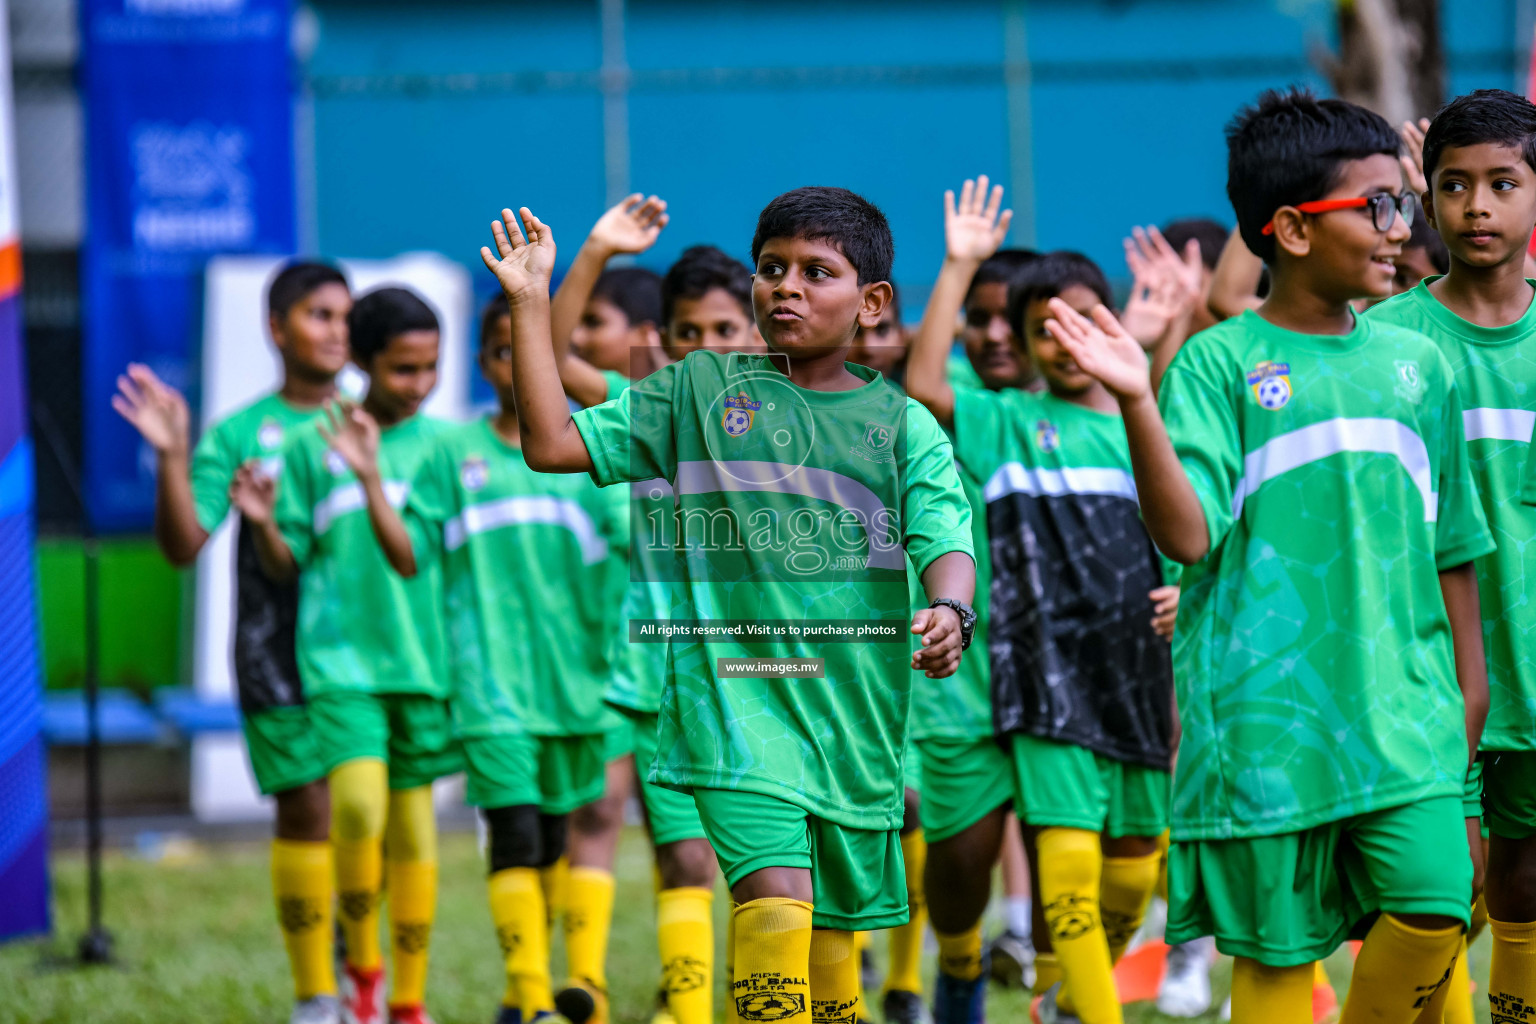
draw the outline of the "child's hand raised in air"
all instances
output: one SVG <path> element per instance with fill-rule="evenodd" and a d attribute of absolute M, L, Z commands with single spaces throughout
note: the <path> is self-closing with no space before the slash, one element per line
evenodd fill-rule
<path fill-rule="evenodd" d="M 339 454 L 361 481 L 377 476 L 380 429 L 377 422 L 370 414 L 354 403 L 342 401 L 325 408 L 317 429 L 330 448 Z"/>
<path fill-rule="evenodd" d="M 1133 276 L 1131 293 L 1120 318 L 1127 331 L 1147 349 L 1155 345 L 1175 320 L 1192 310 L 1201 295 L 1203 272 L 1198 241 L 1190 238 L 1182 255 L 1174 250 L 1155 226 L 1133 228 L 1132 237 L 1124 240 L 1126 262 Z"/>
<path fill-rule="evenodd" d="M 1081 369 L 1102 382 L 1122 403 L 1146 397 L 1151 394 L 1150 371 L 1147 356 L 1141 345 L 1102 304 L 1094 307 L 1091 320 L 1081 315 L 1059 298 L 1051 298 L 1047 304 L 1051 317 L 1043 325 L 1065 347 Z"/>
<path fill-rule="evenodd" d="M 590 231 L 587 243 L 597 249 L 605 258 L 618 254 L 636 254 L 644 252 L 655 243 L 669 219 L 666 202 L 653 195 L 648 197 L 636 192 L 605 212 Z"/>
<path fill-rule="evenodd" d="M 1398 133 L 1403 142 L 1404 154 L 1399 158 L 1409 187 L 1415 194 L 1420 196 L 1429 189 L 1424 169 L 1423 151 L 1426 133 L 1431 123 L 1428 118 L 1420 118 L 1417 123 L 1406 121 L 1399 127 Z"/>
<path fill-rule="evenodd" d="M 556 251 L 552 231 L 524 206 L 518 214 L 527 233 L 526 239 L 511 209 L 502 209 L 501 220 L 491 222 L 497 249 L 495 254 L 486 246 L 480 250 L 484 263 L 496 276 L 509 302 L 518 302 L 541 295 L 547 297 Z"/>
<path fill-rule="evenodd" d="M 189 444 L 189 411 L 183 396 L 175 389 L 166 384 L 146 365 L 132 362 L 127 368 L 126 373 L 118 377 L 118 392 L 111 400 L 114 409 L 137 429 L 148 444 L 161 454 L 174 453 L 186 454 Z"/>
<path fill-rule="evenodd" d="M 231 504 L 247 520 L 253 525 L 263 527 L 273 523 L 276 495 L 276 482 L 263 473 L 258 462 L 252 460 L 240 466 L 236 471 L 228 492 Z"/>
<path fill-rule="evenodd" d="M 999 212 L 1004 187 L 996 184 L 988 194 L 989 177 L 982 175 L 974 181 L 968 179 L 963 183 L 958 207 L 952 189 L 944 193 L 946 256 L 951 261 L 978 264 L 994 254 L 1006 236 L 1013 214 L 1012 209 Z"/>
<path fill-rule="evenodd" d="M 912 668 L 917 671 L 924 671 L 929 678 L 942 678 L 952 675 L 958 668 L 961 656 L 961 632 L 959 615 L 951 607 L 939 606 L 919 610 L 914 614 L 910 631 L 922 637 L 922 647 L 913 655 Z"/>

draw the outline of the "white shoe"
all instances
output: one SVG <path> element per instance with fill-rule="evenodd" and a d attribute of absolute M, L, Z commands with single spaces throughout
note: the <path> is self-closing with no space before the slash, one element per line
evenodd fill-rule
<path fill-rule="evenodd" d="M 341 1024 L 341 1009 L 339 1001 L 335 995 L 319 995 L 296 1002 L 288 1024 Z"/>
<path fill-rule="evenodd" d="M 1204 1014 L 1211 1007 L 1212 997 L 1209 973 L 1211 960 L 1208 943 L 1204 938 L 1170 947 L 1167 954 L 1165 971 L 1156 1002 L 1159 1011 L 1172 1017 L 1191 1018 Z"/>

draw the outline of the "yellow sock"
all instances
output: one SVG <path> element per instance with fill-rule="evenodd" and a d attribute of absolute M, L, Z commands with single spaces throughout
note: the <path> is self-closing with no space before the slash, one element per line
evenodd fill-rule
<path fill-rule="evenodd" d="M 423 1004 L 427 975 L 430 935 L 435 914 L 438 872 L 436 824 L 430 785 L 390 792 L 385 846 L 392 943 L 392 972 L 389 1003 L 393 1006 L 414 1006 Z"/>
<path fill-rule="evenodd" d="M 853 949 L 856 954 L 862 955 L 863 951 L 869 948 L 871 944 L 871 935 L 869 931 L 865 930 L 859 930 L 851 933 L 853 937 Z"/>
<path fill-rule="evenodd" d="M 927 911 L 922 882 L 923 872 L 926 859 L 926 844 L 923 831 L 919 827 L 902 836 L 901 841 L 909 906 L 909 923 L 889 930 L 888 948 L 889 958 L 887 974 L 884 986 L 885 991 L 895 990 L 921 992 L 921 976 L 920 972 L 923 934 L 927 924 Z"/>
<path fill-rule="evenodd" d="M 1434 1020 L 1443 1012 L 1446 985 L 1464 930 L 1459 926 L 1429 931 L 1410 927 L 1389 913 L 1382 913 L 1369 932 L 1361 948 L 1341 1014 L 1341 1024 L 1396 1024 L 1411 1021 L 1426 1009 Z"/>
<path fill-rule="evenodd" d="M 547 920 L 550 926 L 565 914 L 568 887 L 569 871 L 569 860 L 563 854 L 554 864 L 539 870 L 540 881 L 543 892 L 543 898 L 547 911 Z"/>
<path fill-rule="evenodd" d="M 1443 1014 L 1441 1018 L 1445 1024 L 1474 1024 L 1474 1014 L 1467 957 L 1467 942 L 1464 938 L 1458 951 L 1457 959 L 1447 983 Z M 1419 1020 L 1424 1024 L 1440 1024 L 1421 1014 Z"/>
<path fill-rule="evenodd" d="M 678 1024 L 712 1024 L 714 940 L 712 914 L 713 890 L 699 887 L 680 887 L 661 891 L 657 896 L 657 928 L 658 948 L 663 966 L 663 987 L 668 1008 Z"/>
<path fill-rule="evenodd" d="M 1062 976 L 1059 964 L 1056 959 L 1054 952 L 1037 953 L 1034 964 L 1036 975 L 1032 994 L 1037 996 L 1043 994 L 1053 985 L 1062 980 Z"/>
<path fill-rule="evenodd" d="M 965 932 L 951 935 L 935 931 L 939 951 L 938 968 L 940 972 L 961 980 L 972 980 L 980 976 L 982 951 L 981 923 L 979 921 Z"/>
<path fill-rule="evenodd" d="M 763 898 L 740 904 L 734 912 L 735 936 L 735 974 L 730 993 L 732 1018 L 747 1021 L 773 1020 L 779 1024 L 810 1024 L 809 962 L 812 939 L 811 904 L 784 898 Z"/>
<path fill-rule="evenodd" d="M 491 915 L 503 955 L 507 982 L 502 1004 L 520 1009 L 524 1021 L 531 1021 L 536 1013 L 553 1010 L 549 961 L 547 913 L 538 869 L 512 868 L 493 873 L 488 880 Z"/>
<path fill-rule="evenodd" d="M 1155 852 L 1145 856 L 1124 858 L 1104 857 L 1100 896 L 1101 915 L 1113 964 L 1117 963 L 1123 955 L 1131 939 L 1141 924 L 1154 892 L 1159 874 L 1161 854 Z"/>
<path fill-rule="evenodd" d="M 1171 844 L 1171 830 L 1165 829 L 1158 839 L 1158 850 L 1159 862 L 1156 895 L 1166 903 L 1169 899 L 1167 870 L 1169 849 Z"/>
<path fill-rule="evenodd" d="M 377 759 L 357 759 L 338 766 L 329 776 L 332 817 L 332 841 L 338 903 L 348 965 L 367 971 L 380 969 L 382 962 L 379 938 L 379 902 L 383 879 L 383 841 L 388 806 L 387 767 Z"/>
<path fill-rule="evenodd" d="M 1232 1024 L 1312 1024 L 1312 991 L 1320 964 L 1306 964 L 1281 968 L 1265 966 L 1249 958 L 1239 957 L 1234 962 L 1231 991 Z"/>
<path fill-rule="evenodd" d="M 332 995 L 337 992 L 333 960 L 333 934 L 334 868 L 331 846 L 327 841 L 311 842 L 277 839 L 272 842 L 271 874 L 279 921 L 288 955 L 297 999 L 304 1000 L 320 994 Z"/>
<path fill-rule="evenodd" d="M 1488 925 L 1488 915 L 1484 895 L 1480 894 L 1472 906 L 1471 917 L 1466 939 L 1467 946 L 1471 947 L 1481 935 Z"/>
<path fill-rule="evenodd" d="M 569 975 L 599 996 L 599 1014 L 604 1019 L 607 986 L 605 969 L 607 946 L 612 915 L 615 882 L 611 872 L 591 867 L 572 867 L 569 872 L 564 923 Z"/>
<path fill-rule="evenodd" d="M 846 1020 L 857 1020 L 861 1002 L 860 967 L 851 932 L 816 928 L 811 935 L 809 950 L 809 989 L 812 1021 L 821 1024 L 839 1024 Z"/>
<path fill-rule="evenodd" d="M 1098 834 L 1084 830 L 1052 827 L 1042 830 L 1036 838 L 1040 892 L 1053 946 L 1075 1013 L 1086 1024 L 1122 1024 L 1122 1014 L 1112 973 L 1108 942 L 1100 920 L 1099 901 L 1103 861 Z"/>
<path fill-rule="evenodd" d="M 732 899 L 729 908 L 730 912 L 727 921 L 727 932 L 725 948 L 725 979 L 727 993 L 731 993 L 734 980 L 736 921 L 736 913 L 740 905 Z M 727 1014 L 728 1021 L 735 1021 L 733 1002 L 728 997 Z"/>
<path fill-rule="evenodd" d="M 1488 993 L 1490 1009 L 1493 1019 L 1508 1024 L 1529 1024 L 1536 1015 L 1536 945 L 1536 922 L 1502 922 L 1489 917 L 1488 924 L 1493 936 Z"/>

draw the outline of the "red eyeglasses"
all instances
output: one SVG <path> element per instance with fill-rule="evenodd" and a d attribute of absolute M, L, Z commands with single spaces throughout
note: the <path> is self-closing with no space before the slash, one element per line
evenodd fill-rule
<path fill-rule="evenodd" d="M 1417 207 L 1417 197 L 1411 190 L 1397 197 L 1385 192 L 1366 197 L 1313 201 L 1297 204 L 1294 208 L 1300 212 L 1310 214 L 1318 214 L 1340 210 L 1370 207 L 1373 225 L 1378 232 L 1386 233 L 1400 212 L 1406 225 L 1412 225 Z M 1272 218 L 1260 231 L 1264 236 L 1274 233 L 1274 222 Z"/>

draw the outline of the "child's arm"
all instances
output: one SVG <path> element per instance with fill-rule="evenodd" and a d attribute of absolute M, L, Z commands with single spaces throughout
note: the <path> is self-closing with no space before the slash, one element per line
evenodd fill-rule
<path fill-rule="evenodd" d="M 1046 321 L 1046 328 L 1059 339 L 1083 370 L 1101 381 L 1115 396 L 1122 412 L 1143 519 L 1155 546 L 1168 557 L 1186 565 L 1203 559 L 1210 549 L 1210 534 L 1201 503 L 1175 451 L 1153 395 L 1147 358 L 1140 346 L 1102 305 L 1094 308 L 1092 322 L 1055 297 L 1048 302 L 1053 318 Z"/>
<path fill-rule="evenodd" d="M 643 253 L 653 245 L 669 219 L 664 201 L 653 195 L 649 198 L 637 192 L 605 212 L 589 233 L 550 303 L 550 320 L 555 359 L 566 393 L 586 408 L 608 399 L 608 384 L 600 371 L 570 351 L 570 340 L 596 284 L 608 261 L 615 255 Z"/>
<path fill-rule="evenodd" d="M 347 403 L 325 409 L 318 429 L 321 436 L 347 463 L 364 489 L 371 528 L 388 561 L 398 574 L 407 579 L 414 577 L 417 568 L 412 543 L 403 521 L 386 496 L 378 463 L 380 429 L 373 417 L 360 407 Z"/>
<path fill-rule="evenodd" d="M 146 442 L 155 449 L 157 457 L 156 499 L 153 529 L 156 541 L 168 561 L 179 568 L 192 564 L 210 535 L 199 522 L 190 477 L 189 413 L 183 395 L 163 382 L 148 367 L 141 364 L 130 364 L 125 375 L 118 377 L 118 394 L 112 397 L 113 408 L 137 429 Z"/>
<path fill-rule="evenodd" d="M 961 660 L 961 635 L 959 614 L 947 606 L 923 608 L 914 614 L 910 632 L 922 636 L 922 648 L 913 655 L 912 668 L 916 671 L 924 671 L 929 678 L 941 678 L 953 675 Z M 965 551 L 950 551 L 936 557 L 922 573 L 921 579 L 930 602 L 943 597 L 971 604 L 974 598 L 976 577 L 974 559 Z"/>
<path fill-rule="evenodd" d="M 1439 579 L 1452 634 L 1457 681 L 1464 700 L 1469 759 L 1475 759 L 1490 703 L 1477 580 L 1473 562 L 1468 562 L 1439 572 Z"/>
<path fill-rule="evenodd" d="M 981 263 L 996 252 L 1006 235 L 1012 216 L 1012 210 L 999 211 L 1003 192 L 1001 184 L 993 187 L 989 195 L 987 176 L 963 183 L 958 207 L 952 190 L 944 192 L 946 255 L 923 316 L 908 352 L 905 383 L 909 396 L 924 405 L 943 426 L 953 424 L 954 393 L 947 376 L 947 363 L 954 340 L 954 328 L 970 283 Z"/>
<path fill-rule="evenodd" d="M 251 531 L 258 560 L 264 574 L 278 583 L 290 582 L 298 576 L 297 562 L 289 546 L 282 536 L 276 524 L 275 511 L 277 486 L 275 481 L 261 472 L 255 464 L 248 463 L 238 469 L 229 491 L 230 503 L 241 513 Z"/>
<path fill-rule="evenodd" d="M 556 365 L 550 338 L 549 282 L 556 250 L 551 230 L 524 207 L 518 211 L 528 235 L 526 240 L 511 210 L 503 208 L 501 220 L 491 224 L 498 253 L 485 246 L 480 250 L 484 263 L 497 277 L 508 300 L 512 323 L 514 390 L 519 415 L 523 453 L 529 467 L 540 472 L 591 472 L 594 463 L 572 418 Z"/>
<path fill-rule="evenodd" d="M 1249 309 L 1257 309 L 1263 302 L 1257 294 L 1264 268 L 1263 261 L 1248 249 L 1238 230 L 1234 229 L 1223 249 L 1212 277 L 1208 300 L 1210 313 L 1220 320 L 1234 317 Z"/>

